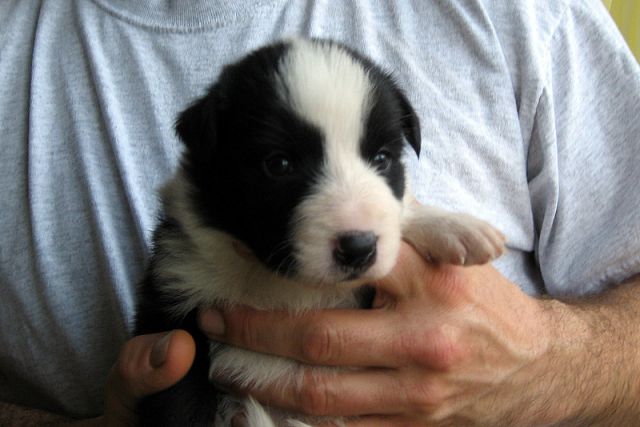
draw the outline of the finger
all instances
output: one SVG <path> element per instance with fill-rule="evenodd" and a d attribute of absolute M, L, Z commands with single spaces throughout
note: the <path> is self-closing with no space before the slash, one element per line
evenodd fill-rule
<path fill-rule="evenodd" d="M 107 382 L 106 403 L 105 414 L 112 414 L 116 417 L 127 418 L 130 413 L 134 413 L 137 401 L 141 398 L 168 388 L 180 380 L 189 370 L 195 356 L 195 344 L 192 337 L 186 332 L 181 330 L 176 330 L 168 333 L 143 335 L 135 337 L 128 341 L 121 350 L 119 357 L 110 374 Z"/>
<path fill-rule="evenodd" d="M 248 393 L 259 401 L 269 405 L 314 416 L 352 416 L 371 413 L 392 414 L 400 413 L 404 405 L 398 395 L 403 395 L 402 386 L 389 370 L 383 369 L 372 371 L 354 371 L 337 373 L 317 370 L 307 369 L 298 384 L 292 384 L 288 386 L 277 384 L 256 390 L 239 390 Z"/>
<path fill-rule="evenodd" d="M 296 315 L 281 311 L 266 312 L 243 307 L 223 311 L 207 310 L 199 315 L 200 328 L 213 340 L 220 341 L 257 352 L 271 354 L 293 359 L 312 365 L 380 367 L 395 367 L 405 365 L 407 360 L 402 348 L 407 340 L 406 334 L 400 332 L 401 320 L 396 312 L 384 310 L 353 310 L 337 309 L 308 312 Z"/>
<path fill-rule="evenodd" d="M 277 407 L 314 416 L 357 416 L 365 414 L 394 415 L 428 410 L 436 407 L 454 392 L 445 386 L 437 373 L 429 376 L 423 374 L 419 375 L 413 370 L 400 371 L 391 369 L 374 369 L 342 371 L 313 369 L 306 369 L 300 379 L 295 383 L 285 385 L 278 383 L 258 389 L 239 390 L 266 404 Z"/>
<path fill-rule="evenodd" d="M 428 417 L 413 415 L 368 415 L 347 420 L 340 425 L 340 427 L 450 427 L 466 425 L 471 425 L 470 421 L 468 417 Z M 336 424 L 321 424 L 316 427 L 332 427 Z"/>
<path fill-rule="evenodd" d="M 427 427 L 439 425 L 457 425 L 455 424 L 435 424 L 407 416 L 395 415 L 391 416 L 381 415 L 371 415 L 354 418 L 343 422 L 339 424 L 333 423 L 319 424 L 317 427 L 388 427 Z"/>

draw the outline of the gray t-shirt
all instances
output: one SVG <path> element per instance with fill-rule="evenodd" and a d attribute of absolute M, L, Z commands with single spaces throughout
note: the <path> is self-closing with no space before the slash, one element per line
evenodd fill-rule
<path fill-rule="evenodd" d="M 105 377 L 128 333 L 134 308 L 134 287 L 143 270 L 159 205 L 156 191 L 175 168 L 181 150 L 171 127 L 177 113 L 214 80 L 221 66 L 266 43 L 289 36 L 314 36 L 341 40 L 392 71 L 415 105 L 423 124 L 423 150 L 419 162 L 408 156 L 412 186 L 421 202 L 474 214 L 493 223 L 508 236 L 509 250 L 495 265 L 529 294 L 581 295 L 600 291 L 640 271 L 640 120 L 640 70 L 599 0 L 470 0 L 463 2 L 419 1 L 211 1 L 186 4 L 165 0 L 52 0 L 48 1 L 8 0 L 0 1 L 0 201 L 0 399 L 79 416 L 100 413 Z"/>

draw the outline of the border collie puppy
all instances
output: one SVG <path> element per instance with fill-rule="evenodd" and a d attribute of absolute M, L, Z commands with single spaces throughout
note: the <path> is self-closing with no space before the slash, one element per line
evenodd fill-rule
<path fill-rule="evenodd" d="M 141 423 L 148 425 L 229 425 L 234 412 L 244 411 L 248 426 L 302 426 L 319 420 L 262 407 L 254 401 L 231 397 L 210 382 L 211 372 L 244 385 L 261 386 L 299 380 L 302 366 L 297 362 L 207 341 L 196 325 L 197 311 L 201 308 L 242 304 L 261 309 L 286 309 L 294 312 L 329 307 L 363 307 L 360 289 L 391 271 L 404 237 L 423 255 L 435 261 L 465 265 L 486 262 L 502 254 L 505 238 L 488 224 L 470 216 L 418 205 L 408 192 L 401 157 L 405 142 L 418 154 L 421 142 L 418 116 L 391 77 L 366 58 L 335 42 L 316 40 L 292 40 L 261 48 L 225 68 L 211 89 L 178 117 L 176 130 L 185 147 L 181 167 L 163 191 L 163 216 L 154 238 L 154 253 L 140 287 L 136 333 L 141 334 L 183 328 L 193 334 L 197 347 L 195 363 L 185 378 L 172 388 L 146 399 L 141 405 Z"/>

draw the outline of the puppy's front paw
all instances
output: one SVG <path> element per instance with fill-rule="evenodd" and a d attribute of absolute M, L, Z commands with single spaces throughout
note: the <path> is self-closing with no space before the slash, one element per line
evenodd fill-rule
<path fill-rule="evenodd" d="M 423 208 L 420 216 L 415 214 L 405 229 L 404 237 L 411 242 L 421 255 L 435 262 L 459 265 L 473 265 L 487 263 L 503 254 L 505 250 L 505 237 L 502 233 L 486 222 L 467 214 L 447 212 L 430 208 Z"/>
<path fill-rule="evenodd" d="M 438 231 L 440 243 L 431 247 L 430 254 L 433 261 L 462 265 L 484 264 L 502 255 L 505 250 L 505 236 L 499 231 L 489 224 L 472 216 L 464 214 L 451 214 L 451 216 L 442 219 L 442 224 Z"/>

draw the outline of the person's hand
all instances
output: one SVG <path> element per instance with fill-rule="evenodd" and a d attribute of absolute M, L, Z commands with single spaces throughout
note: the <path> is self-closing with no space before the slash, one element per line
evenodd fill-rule
<path fill-rule="evenodd" d="M 295 359 L 310 365 L 348 366 L 362 369 L 328 373 L 307 368 L 302 381 L 283 387 L 243 390 L 264 403 L 313 415 L 359 416 L 348 422 L 349 426 L 478 425 L 547 425 L 577 408 L 572 407 L 576 389 L 567 387 L 563 375 L 571 381 L 584 367 L 582 357 L 555 346 L 555 337 L 570 319 L 560 303 L 535 299 L 528 296 L 489 265 L 473 267 L 434 266 L 425 261 L 405 243 L 394 271 L 378 284 L 377 308 L 370 310 L 323 310 L 295 316 L 282 312 L 263 312 L 242 308 L 220 312 L 206 311 L 200 314 L 200 326 L 211 338 L 256 351 Z M 580 339 L 580 328 L 569 332 L 576 340 Z"/>
<path fill-rule="evenodd" d="M 169 388 L 180 380 L 189 371 L 195 356 L 195 344 L 190 334 L 181 330 L 175 330 L 170 332 L 137 336 L 126 342 L 120 352 L 119 357 L 112 369 L 108 378 L 105 395 L 105 404 L 104 415 L 98 418 L 77 423 L 76 425 L 97 426 L 137 426 L 136 409 L 137 402 L 142 398 Z"/>

